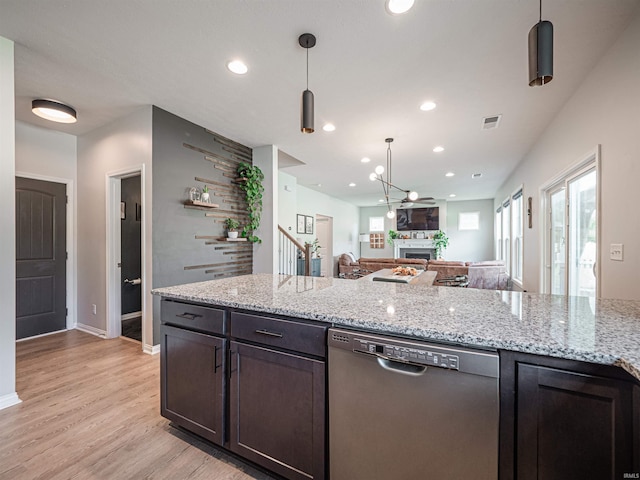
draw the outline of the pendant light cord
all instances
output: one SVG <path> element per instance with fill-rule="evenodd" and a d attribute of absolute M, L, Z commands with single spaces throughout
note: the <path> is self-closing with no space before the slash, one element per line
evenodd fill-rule
<path fill-rule="evenodd" d="M 308 42 L 307 40 L 306 55 L 306 88 L 308 91 L 308 87 L 309 69 L 309 64 L 308 59 L 309 49 Z"/>
<path fill-rule="evenodd" d="M 542 19 L 542 0 L 540 0 L 539 3 L 539 20 L 541 23 Z"/>

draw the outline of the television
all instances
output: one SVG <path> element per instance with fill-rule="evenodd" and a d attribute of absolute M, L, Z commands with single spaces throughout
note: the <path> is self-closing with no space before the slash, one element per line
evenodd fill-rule
<path fill-rule="evenodd" d="M 397 220 L 397 231 L 403 231 L 426 230 L 439 230 L 439 207 L 424 207 L 422 208 L 399 208 L 396 210 Z"/>

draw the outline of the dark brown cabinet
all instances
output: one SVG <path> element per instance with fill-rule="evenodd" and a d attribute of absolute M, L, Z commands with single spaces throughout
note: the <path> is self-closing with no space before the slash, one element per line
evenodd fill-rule
<path fill-rule="evenodd" d="M 224 331 L 224 311 L 177 302 L 163 301 L 162 309 L 161 378 L 161 414 L 175 423 L 219 445 L 223 445 L 225 440 L 224 421 L 225 412 L 226 346 L 228 341 L 220 336 Z"/>
<path fill-rule="evenodd" d="M 502 358 L 501 413 L 501 455 L 500 480 L 529 480 L 582 479 L 586 478 L 603 479 L 637 478 L 623 476 L 638 473 L 638 447 L 637 400 L 638 388 L 634 381 L 619 369 L 585 363 L 519 354 L 503 353 Z"/>
<path fill-rule="evenodd" d="M 230 342 L 230 450 L 288 479 L 324 479 L 326 442 L 325 431 L 325 360 L 315 355 L 325 356 L 326 347 L 326 327 L 234 312 L 231 316 L 231 336 L 237 339 Z M 263 345 L 250 343 L 263 341 Z"/>

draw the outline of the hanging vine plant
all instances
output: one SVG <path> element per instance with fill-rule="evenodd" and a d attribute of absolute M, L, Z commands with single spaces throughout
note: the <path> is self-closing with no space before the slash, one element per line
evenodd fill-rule
<path fill-rule="evenodd" d="M 243 162 L 238 165 L 237 172 L 240 178 L 239 186 L 245 193 L 249 223 L 242 228 L 241 236 L 247 238 L 250 242 L 259 243 L 263 242 L 260 238 L 254 235 L 254 231 L 259 228 L 263 204 L 263 197 L 264 187 L 262 183 L 264 179 L 264 175 L 260 168 Z"/>

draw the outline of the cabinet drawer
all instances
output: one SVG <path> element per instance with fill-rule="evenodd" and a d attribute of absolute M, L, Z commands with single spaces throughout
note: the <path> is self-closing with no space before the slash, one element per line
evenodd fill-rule
<path fill-rule="evenodd" d="M 225 310 L 164 299 L 161 305 L 161 315 L 162 323 L 210 333 L 222 335 L 226 334 L 225 321 Z"/>
<path fill-rule="evenodd" d="M 320 325 L 316 325 L 236 312 L 231 312 L 231 335 L 236 338 L 250 341 L 266 345 L 274 346 L 293 351 L 305 353 L 322 357 L 326 357 L 326 333 L 327 327 Z"/>

